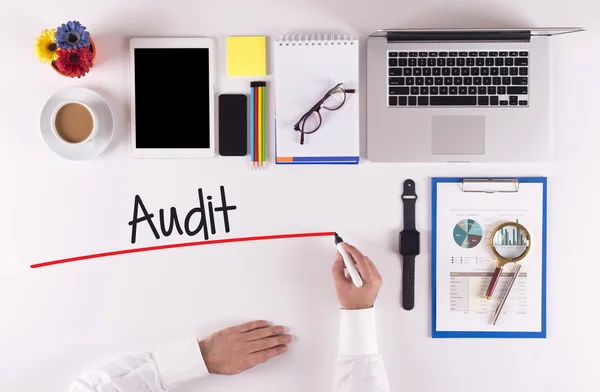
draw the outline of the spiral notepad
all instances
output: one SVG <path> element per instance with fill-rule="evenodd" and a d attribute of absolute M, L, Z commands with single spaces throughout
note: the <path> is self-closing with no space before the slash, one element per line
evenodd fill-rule
<path fill-rule="evenodd" d="M 276 41 L 275 50 L 276 111 L 276 160 L 277 164 L 312 163 L 339 163 L 356 164 L 359 160 L 359 57 L 358 40 L 339 34 L 288 34 Z M 347 95 L 347 100 L 339 110 L 333 112 L 321 108 L 322 124 L 315 133 L 306 135 L 304 144 L 300 144 L 301 134 L 293 129 L 294 124 L 333 87 L 339 83 L 344 83 L 343 87 L 347 89 L 356 89 L 356 93 Z"/>

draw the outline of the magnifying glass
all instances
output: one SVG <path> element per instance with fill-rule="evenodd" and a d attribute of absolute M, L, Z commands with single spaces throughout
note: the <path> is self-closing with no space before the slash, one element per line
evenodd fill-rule
<path fill-rule="evenodd" d="M 531 238 L 528 230 L 521 224 L 514 222 L 506 222 L 494 229 L 490 238 L 491 242 L 490 246 L 497 259 L 497 266 L 493 274 L 485 295 L 486 299 L 490 300 L 499 279 L 504 266 L 508 263 L 514 263 L 520 261 L 527 255 L 530 250 L 531 244 Z"/>

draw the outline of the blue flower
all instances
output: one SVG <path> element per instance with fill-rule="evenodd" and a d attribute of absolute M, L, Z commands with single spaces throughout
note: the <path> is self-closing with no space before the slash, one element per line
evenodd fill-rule
<path fill-rule="evenodd" d="M 59 48 L 64 49 L 76 49 L 90 46 L 90 35 L 85 26 L 83 26 L 77 21 L 69 21 L 56 29 L 55 41 Z"/>

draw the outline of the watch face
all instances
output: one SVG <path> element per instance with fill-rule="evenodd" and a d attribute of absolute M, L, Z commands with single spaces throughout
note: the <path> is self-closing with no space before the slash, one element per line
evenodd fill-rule
<path fill-rule="evenodd" d="M 420 233 L 417 231 L 404 231 L 400 233 L 400 254 L 404 256 L 415 256 L 420 254 Z"/>

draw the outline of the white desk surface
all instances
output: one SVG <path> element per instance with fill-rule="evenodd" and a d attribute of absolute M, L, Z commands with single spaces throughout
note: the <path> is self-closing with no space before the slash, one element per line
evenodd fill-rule
<path fill-rule="evenodd" d="M 140 194 L 154 211 L 174 205 L 183 211 L 192 208 L 198 186 L 214 194 L 222 183 L 238 211 L 232 217 L 232 236 L 337 230 L 371 257 L 381 270 L 385 282 L 377 302 L 379 338 L 393 391 L 598 391 L 598 335 L 595 331 L 598 319 L 594 296 L 600 273 L 597 251 L 600 131 L 597 113 L 600 25 L 596 3 L 588 0 L 556 1 L 410 1 L 306 0 L 204 1 L 110 0 L 91 2 L 22 0 L 2 6 L 0 61 L 0 312 L 0 389 L 4 391 L 66 391 L 71 378 L 126 354 L 155 349 L 197 333 L 200 337 L 217 329 L 253 318 L 264 318 L 289 326 L 296 339 L 288 354 L 236 377 L 208 377 L 183 391 L 329 391 L 337 341 L 338 312 L 329 270 L 335 249 L 328 238 L 175 250 L 89 261 L 36 270 L 29 269 L 30 263 L 128 247 L 134 194 Z M 249 171 L 247 159 L 216 159 L 205 161 L 141 161 L 130 158 L 129 121 L 128 40 L 136 36 L 212 36 L 218 38 L 218 93 L 248 91 L 247 79 L 233 80 L 226 77 L 224 36 L 262 34 L 272 39 L 289 30 L 341 30 L 362 38 L 380 27 L 584 26 L 588 32 L 555 38 L 551 55 L 556 149 L 553 160 L 545 164 L 373 164 L 363 160 L 359 166 L 270 167 L 265 171 Z M 548 338 L 543 340 L 434 340 L 430 338 L 430 176 L 545 175 L 549 177 Z M 52 93 L 67 86 L 86 86 L 99 92 L 109 101 L 116 116 L 116 137 L 107 151 L 95 161 L 76 163 L 63 160 L 45 148 L 38 126 L 40 109 Z M 35 60 L 32 43 L 39 31 L 76 18 L 91 30 L 99 52 L 94 70 L 82 80 L 62 78 Z M 422 233 L 422 254 L 416 263 L 416 308 L 410 312 L 402 310 L 399 299 L 401 268 L 396 239 L 401 226 L 401 183 L 407 177 L 418 182 L 418 227 Z M 145 229 L 136 246 L 189 241 L 185 236 L 156 241 Z"/>

